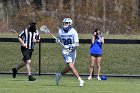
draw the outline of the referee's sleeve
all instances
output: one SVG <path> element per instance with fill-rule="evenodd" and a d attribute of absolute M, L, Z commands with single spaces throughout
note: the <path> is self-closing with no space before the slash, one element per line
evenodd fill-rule
<path fill-rule="evenodd" d="M 25 31 L 23 30 L 18 36 L 19 38 L 20 36 L 20 38 L 24 35 Z"/>

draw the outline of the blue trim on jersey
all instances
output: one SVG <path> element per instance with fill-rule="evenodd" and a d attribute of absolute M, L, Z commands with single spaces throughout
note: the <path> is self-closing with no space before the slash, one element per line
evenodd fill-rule
<path fill-rule="evenodd" d="M 90 48 L 90 52 L 89 50 L 90 54 L 92 53 L 95 54 L 102 54 L 102 44 L 101 40 L 97 37 L 96 37 L 93 44 L 91 44 Z M 100 36 L 101 38 L 103 37 L 101 36 Z"/>

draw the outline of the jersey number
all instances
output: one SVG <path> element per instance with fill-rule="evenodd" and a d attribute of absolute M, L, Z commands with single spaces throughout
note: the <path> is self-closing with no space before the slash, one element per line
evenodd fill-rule
<path fill-rule="evenodd" d="M 72 42 L 71 38 L 64 39 L 63 37 L 62 41 L 64 44 L 65 45 L 72 44 Z"/>

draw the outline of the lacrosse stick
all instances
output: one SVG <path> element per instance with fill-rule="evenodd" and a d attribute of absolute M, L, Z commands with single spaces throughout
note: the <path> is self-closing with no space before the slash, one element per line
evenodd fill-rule
<path fill-rule="evenodd" d="M 57 39 L 50 31 L 46 25 L 42 25 L 44 26 L 41 26 L 40 31 L 45 32 L 47 34 L 48 33 L 56 40 Z M 62 43 L 59 41 L 60 44 L 64 47 L 63 43 Z"/>

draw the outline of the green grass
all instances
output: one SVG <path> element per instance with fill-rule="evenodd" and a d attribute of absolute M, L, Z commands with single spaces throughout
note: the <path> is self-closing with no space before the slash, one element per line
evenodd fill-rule
<path fill-rule="evenodd" d="M 103 52 L 101 68 L 101 74 L 118 74 L 125 75 L 123 74 L 130 75 L 140 75 L 140 71 L 139 67 L 140 63 L 140 58 L 139 60 L 140 55 L 139 51 L 140 49 L 139 44 L 104 44 L 103 47 Z M 59 68 L 61 69 L 64 68 L 64 64 L 63 59 L 61 53 L 61 46 L 56 44 L 57 43 L 42 43 L 41 50 L 41 73 L 55 73 L 58 67 Z M 1 46 L 0 47 L 1 52 L 0 53 L 0 72 L 3 73 L 11 73 L 11 68 L 16 66 L 20 61 L 21 63 L 22 55 L 20 51 L 20 45 L 19 43 L 11 42 L 0 42 Z M 77 57 L 75 66 L 78 71 L 80 74 L 84 73 L 89 74 L 89 58 L 90 60 L 89 50 L 90 44 L 80 44 L 80 45 L 77 49 Z M 32 69 L 33 73 L 38 73 L 38 51 L 38 44 L 36 44 L 35 49 L 33 53 L 32 60 Z M 13 34 L 12 35 L 7 33 L 0 33 L 0 37 L 6 37 L 4 36 L 10 37 L 13 35 L 13 37 L 16 37 L 18 35 Z M 125 39 L 128 39 L 129 36 L 134 38 L 136 39 L 137 38 L 136 35 L 134 36 L 129 35 L 127 38 L 124 34 Z M 88 37 L 84 34 L 83 34 L 79 36 L 81 37 L 84 38 Z M 26 69 L 24 68 L 19 71 L 20 72 L 26 72 Z M 95 75 L 97 72 L 96 63 L 95 66 Z M 49 37 L 51 35 L 45 35 Z M 122 37 L 121 34 L 120 37 Z M 112 37 L 107 37 L 110 38 Z"/>
<path fill-rule="evenodd" d="M 140 48 L 138 44 L 130 45 L 132 44 L 104 44 L 103 47 L 103 52 L 101 68 L 101 74 L 120 74 L 135 75 L 139 75 L 140 73 L 139 64 L 140 66 L 140 61 L 139 57 L 140 55 L 138 51 L 140 50 Z M 61 46 L 54 43 L 42 43 L 41 52 L 41 72 L 44 73 L 52 73 L 56 72 L 57 68 L 64 68 L 64 64 L 63 59 L 61 53 Z M 21 52 L 20 51 L 20 44 L 18 43 L 9 43 L 1 42 L 1 44 L 0 51 L 1 49 L 0 56 L 0 72 L 11 72 L 11 68 L 15 66 L 20 62 L 21 62 L 22 56 Z M 80 45 L 77 49 L 77 57 L 75 66 L 77 69 L 79 73 L 89 73 L 89 58 L 90 60 L 89 50 L 90 44 L 80 44 Z M 38 73 L 38 44 L 36 44 L 35 51 L 34 49 L 32 60 L 32 69 L 33 73 Z M 26 72 L 26 69 L 22 68 L 19 72 Z M 97 73 L 96 64 L 95 65 L 95 73 Z"/>
<path fill-rule="evenodd" d="M 81 77 L 84 79 L 85 83 L 84 87 L 79 87 L 79 82 L 75 77 L 71 76 L 63 76 L 61 79 L 60 85 L 56 87 L 55 78 L 54 76 L 47 76 L 49 75 L 43 76 L 34 76 L 38 79 L 37 80 L 32 82 L 28 81 L 27 76 L 25 75 L 17 75 L 17 78 L 15 79 L 13 79 L 11 75 L 1 75 L 0 78 L 0 93 L 88 93 L 86 92 L 91 93 L 139 93 L 140 89 L 140 83 L 139 79 L 133 78 L 116 78 L 108 77 L 108 80 L 104 81 L 97 81 L 95 78 L 91 81 L 86 80 L 87 77 Z"/>

